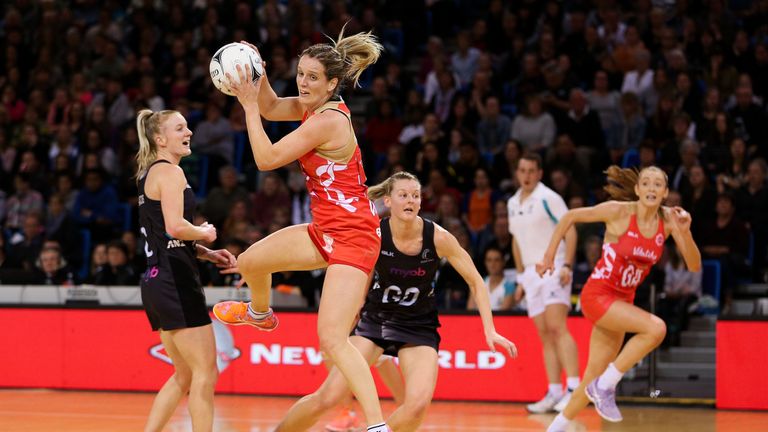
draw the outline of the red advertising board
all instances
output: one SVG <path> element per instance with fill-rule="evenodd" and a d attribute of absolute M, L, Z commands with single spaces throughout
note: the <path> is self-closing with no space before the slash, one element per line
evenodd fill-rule
<path fill-rule="evenodd" d="M 753 409 L 768 410 L 768 368 L 766 362 L 768 355 L 768 321 L 718 321 L 716 337 L 716 403 L 718 408 L 731 409 Z"/>
<path fill-rule="evenodd" d="M 172 372 L 156 333 L 152 333 L 142 310 L 11 309 L 0 311 L 0 344 L 6 353 L 0 357 L 0 387 L 32 387 L 113 390 L 157 390 Z M 520 354 L 515 360 L 489 350 L 484 341 L 480 319 L 476 316 L 446 315 L 441 317 L 443 326 L 440 330 L 443 339 L 439 360 L 441 368 L 435 398 L 445 400 L 529 401 L 539 398 L 546 387 L 540 345 L 532 322 L 524 316 L 502 316 L 494 318 L 497 330 L 516 343 Z M 221 373 L 217 389 L 221 393 L 288 395 L 304 395 L 316 389 L 326 375 L 316 337 L 316 315 L 312 313 L 281 313 L 281 326 L 277 332 L 267 333 L 244 327 L 215 326 Z M 568 323 L 580 347 L 588 347 L 590 324 L 582 318 L 570 318 Z M 586 363 L 586 352 L 583 348 L 580 352 L 582 368 Z M 380 385 L 381 395 L 388 395 L 386 388 Z"/>
<path fill-rule="evenodd" d="M 142 310 L 21 309 L 0 309 L 0 345 L 3 349 L 0 359 L 0 387 L 156 391 L 172 372 L 156 333 L 152 333 Z M 515 342 L 521 355 L 515 360 L 491 351 L 484 344 L 480 320 L 477 316 L 443 315 L 441 332 L 443 340 L 439 357 L 440 371 L 435 398 L 441 400 L 473 400 L 528 401 L 538 399 L 546 385 L 539 342 L 532 322 L 524 316 L 499 316 L 495 318 L 497 330 Z M 272 334 L 243 327 L 227 327 L 216 323 L 217 349 L 221 372 L 217 390 L 221 393 L 280 395 L 304 395 L 316 389 L 326 374 L 317 345 L 315 313 L 285 313 L 281 314 L 281 328 Z M 768 410 L 768 368 L 763 367 L 768 354 L 768 321 L 719 321 L 717 325 L 717 408 Z M 582 318 L 569 318 L 568 324 L 579 346 L 580 363 L 583 369 L 586 362 L 590 324 Z M 381 395 L 389 395 L 385 388 L 380 385 Z"/>

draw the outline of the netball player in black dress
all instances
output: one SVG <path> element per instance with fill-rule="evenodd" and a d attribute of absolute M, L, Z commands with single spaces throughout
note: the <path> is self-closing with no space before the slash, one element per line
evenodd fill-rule
<path fill-rule="evenodd" d="M 137 117 L 137 128 L 140 144 L 137 160 L 138 169 L 139 217 L 141 232 L 146 242 L 147 270 L 141 280 L 142 301 L 153 330 L 160 330 L 160 337 L 167 353 L 173 361 L 175 371 L 156 396 L 145 429 L 147 431 L 160 431 L 174 412 L 181 398 L 189 392 L 189 409 L 194 431 L 211 431 L 213 422 L 213 395 L 218 373 L 216 363 L 216 348 L 210 319 L 199 277 L 196 259 L 208 260 L 223 268 L 234 267 L 236 258 L 226 250 L 211 250 L 195 243 L 198 239 L 209 243 L 216 239 L 215 226 L 205 223 L 198 227 L 191 223 L 195 206 L 195 197 L 179 164 L 181 158 L 190 154 L 190 139 L 192 135 L 183 116 L 175 111 L 161 111 L 141 110 Z"/>
<path fill-rule="evenodd" d="M 366 298 L 359 321 L 350 340 L 371 365 L 383 353 L 397 355 L 405 382 L 405 399 L 387 421 L 387 425 L 396 432 L 417 430 L 431 401 L 437 378 L 438 367 L 439 325 L 433 289 L 434 276 L 441 258 L 446 258 L 467 282 L 478 306 L 484 328 L 486 342 L 492 351 L 497 343 L 512 357 L 517 355 L 515 345 L 495 331 L 487 291 L 469 255 L 459 244 L 455 237 L 437 224 L 419 217 L 421 185 L 413 174 L 399 172 L 367 191 L 371 199 L 384 198 L 385 205 L 391 209 L 391 217 L 381 220 L 382 245 L 376 266 L 374 282 Z M 346 381 L 335 366 L 317 392 L 300 399 L 288 412 L 276 431 L 306 431 L 328 410 L 332 408 L 349 392 Z"/>

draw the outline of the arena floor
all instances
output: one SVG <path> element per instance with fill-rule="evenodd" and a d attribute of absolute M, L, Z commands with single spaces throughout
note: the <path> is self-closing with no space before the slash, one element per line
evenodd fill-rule
<path fill-rule="evenodd" d="M 39 431 L 76 432 L 105 431 L 116 432 L 141 430 L 154 395 L 149 393 L 124 393 L 35 390 L 1 390 L 0 395 L 0 430 L 6 432 L 25 431 Z M 580 415 L 573 431 L 664 431 L 727 432 L 768 430 L 768 413 L 728 411 L 720 411 L 710 408 L 676 408 L 652 406 L 624 405 L 622 410 L 625 420 L 618 424 L 603 423 L 591 407 Z M 528 415 L 522 404 L 435 402 L 430 410 L 421 431 L 460 432 L 509 432 L 544 431 L 553 415 Z M 286 397 L 220 396 L 216 397 L 216 422 L 213 430 L 224 432 L 266 432 L 272 429 L 295 399 Z M 170 431 L 188 431 L 192 428 L 184 405 L 180 407 L 165 430 Z M 384 401 L 385 412 L 390 412 L 395 407 L 390 401 Z M 322 431 L 322 422 L 312 431 Z"/>

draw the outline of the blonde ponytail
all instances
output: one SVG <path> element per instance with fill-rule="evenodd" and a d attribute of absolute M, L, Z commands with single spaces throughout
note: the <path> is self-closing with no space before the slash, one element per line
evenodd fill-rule
<path fill-rule="evenodd" d="M 157 146 L 155 142 L 155 137 L 160 133 L 161 123 L 169 116 L 179 112 L 172 110 L 166 110 L 155 112 L 149 109 L 143 109 L 138 112 L 136 121 L 137 133 L 139 141 L 139 149 L 136 156 L 137 166 L 136 178 L 139 179 L 144 175 L 149 167 L 157 158 Z"/>
<path fill-rule="evenodd" d="M 395 182 L 398 180 L 411 180 L 420 183 L 417 177 L 410 173 L 401 171 L 395 173 L 382 182 L 368 188 L 367 194 L 370 200 L 375 200 L 386 196 L 390 196 Z"/>
<path fill-rule="evenodd" d="M 366 33 L 359 33 L 345 38 L 343 35 L 346 24 L 340 32 L 338 40 L 335 43 L 335 48 L 340 54 L 344 61 L 348 66 L 345 72 L 345 78 L 352 82 L 353 87 L 358 86 L 360 76 L 368 66 L 372 65 L 377 61 L 383 51 L 383 47 L 377 40 L 377 39 L 370 31 Z"/>
<path fill-rule="evenodd" d="M 377 61 L 383 50 L 383 46 L 378 42 L 377 37 L 370 32 L 357 34 L 347 37 L 343 36 L 346 25 L 342 29 L 337 39 L 330 44 L 324 43 L 312 45 L 303 51 L 301 56 L 307 56 L 316 59 L 324 66 L 327 80 L 338 79 L 338 84 L 334 90 L 333 96 L 338 96 L 346 80 L 351 81 L 353 86 L 358 86 L 359 79 L 365 69 Z"/>

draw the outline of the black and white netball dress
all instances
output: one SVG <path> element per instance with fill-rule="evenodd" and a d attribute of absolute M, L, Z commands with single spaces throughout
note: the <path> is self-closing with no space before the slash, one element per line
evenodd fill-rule
<path fill-rule="evenodd" d="M 431 220 L 423 219 L 423 240 L 422 249 L 415 255 L 404 254 L 394 246 L 388 217 L 380 222 L 382 241 L 380 255 L 376 265 L 374 282 L 368 294 L 361 313 L 361 318 L 353 333 L 371 340 L 385 350 L 384 354 L 395 355 L 403 345 L 425 345 L 438 349 L 440 337 L 437 331 L 439 324 L 434 292 L 434 282 L 440 259 L 437 255 L 434 240 L 435 225 Z"/>
<path fill-rule="evenodd" d="M 171 163 L 164 160 L 158 160 L 151 165 L 138 184 L 139 200 L 139 219 L 141 232 L 146 242 L 147 269 L 141 280 L 142 302 L 153 330 L 170 330 L 202 326 L 211 323 L 198 270 L 195 246 L 193 241 L 185 241 L 173 238 L 165 230 L 165 224 L 160 201 L 150 199 L 145 194 L 144 187 L 147 176 L 153 166 L 159 163 Z M 184 219 L 192 223 L 196 204 L 194 191 L 188 185 L 184 192 Z"/>

